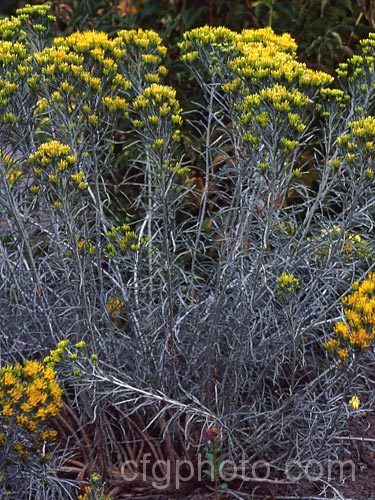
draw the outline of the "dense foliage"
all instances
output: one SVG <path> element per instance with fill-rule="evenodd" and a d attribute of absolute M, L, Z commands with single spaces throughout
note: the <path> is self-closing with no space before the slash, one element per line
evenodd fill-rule
<path fill-rule="evenodd" d="M 163 487 L 172 494 L 178 486 L 165 478 L 127 481 L 127 475 L 137 475 L 142 454 L 150 453 L 153 462 L 191 458 L 202 452 L 214 463 L 213 475 L 204 482 L 218 489 L 217 461 L 246 455 L 249 461 L 266 460 L 282 471 L 287 460 L 327 460 L 338 457 L 347 429 L 347 416 L 373 407 L 369 374 L 374 365 L 374 314 L 375 120 L 373 113 L 375 35 L 362 40 L 360 52 L 338 67 L 337 80 L 327 73 L 311 69 L 297 59 L 297 46 L 290 34 L 276 35 L 271 28 L 235 30 L 207 26 L 186 31 L 179 43 L 181 58 L 201 94 L 184 114 L 175 89 L 164 84 L 167 70 L 163 63 L 167 50 L 157 32 L 140 29 L 120 30 L 111 36 L 101 31 L 79 31 L 51 40 L 49 35 L 54 19 L 46 5 L 18 9 L 17 16 L 0 21 L 0 278 L 0 309 L 2 364 L 0 371 L 0 456 L 2 493 L 17 498 L 90 498 L 91 493 L 116 497 L 128 491 L 154 492 Z M 123 165 L 116 164 L 116 151 L 123 151 Z"/>
<path fill-rule="evenodd" d="M 117 29 L 139 27 L 156 30 L 167 40 L 172 52 L 176 52 L 176 43 L 185 31 L 206 24 L 213 26 L 223 25 L 238 31 L 245 28 L 256 28 L 271 27 L 278 33 L 289 32 L 298 42 L 300 57 L 312 65 L 332 72 L 337 64 L 353 54 L 353 49 L 357 46 L 360 39 L 366 37 L 370 30 L 374 28 L 374 2 L 362 0 L 336 0 L 331 2 L 323 0 L 285 0 L 279 1 L 265 0 L 116 0 L 52 0 L 58 20 L 57 30 L 70 31 L 75 28 L 82 29 L 93 28 L 105 31 L 113 34 Z M 21 2 L 14 0 L 5 0 L 1 2 L 0 11 L 6 15 L 11 14 Z M 182 73 L 180 82 L 187 78 L 182 68 L 178 66 L 178 73 Z"/>

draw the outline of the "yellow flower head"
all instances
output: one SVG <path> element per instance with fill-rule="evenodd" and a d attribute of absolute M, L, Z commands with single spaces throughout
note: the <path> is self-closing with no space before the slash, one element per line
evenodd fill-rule
<path fill-rule="evenodd" d="M 354 410 L 358 410 L 360 406 L 361 402 L 359 397 L 357 395 L 353 395 L 349 401 L 349 406 Z"/>
<path fill-rule="evenodd" d="M 362 351 L 369 348 L 375 340 L 375 273 L 371 273 L 363 282 L 353 282 L 353 292 L 343 299 L 344 313 L 345 321 L 339 320 L 334 326 L 334 339 L 337 344 L 336 352 L 342 360 L 346 359 L 351 350 Z M 362 239 L 355 236 L 351 237 L 355 243 L 361 243 Z M 324 346 L 330 350 L 328 344 L 329 340 Z"/>

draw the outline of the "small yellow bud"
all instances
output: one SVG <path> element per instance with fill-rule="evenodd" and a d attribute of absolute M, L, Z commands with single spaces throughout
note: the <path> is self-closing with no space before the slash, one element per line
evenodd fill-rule
<path fill-rule="evenodd" d="M 352 410 L 358 410 L 360 406 L 361 403 L 360 398 L 356 395 L 354 395 L 349 401 L 349 406 L 350 406 Z"/>

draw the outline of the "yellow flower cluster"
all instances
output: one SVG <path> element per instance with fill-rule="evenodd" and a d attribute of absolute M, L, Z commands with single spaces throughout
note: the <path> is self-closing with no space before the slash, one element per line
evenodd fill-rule
<path fill-rule="evenodd" d="M 58 141 L 53 140 L 43 144 L 39 146 L 35 153 L 31 154 L 29 158 L 30 163 L 40 166 L 45 166 L 50 165 L 53 161 L 64 160 L 69 164 L 74 164 L 75 160 L 75 156 L 70 154 L 71 150 L 69 146 Z"/>
<path fill-rule="evenodd" d="M 260 45 L 244 44 L 240 56 L 234 59 L 229 63 L 229 67 L 237 77 L 239 77 L 252 85 L 266 85 L 270 82 L 290 83 L 294 83 L 295 85 L 317 87 L 331 83 L 334 79 L 325 73 L 311 70 L 306 67 L 306 65 L 295 60 L 292 54 L 281 51 L 276 45 L 264 46 Z"/>
<path fill-rule="evenodd" d="M 5 66 L 10 66 L 15 64 L 19 64 L 25 60 L 27 53 L 25 45 L 17 42 L 1 41 L 0 44 L 0 62 Z"/>
<path fill-rule="evenodd" d="M 93 30 L 73 33 L 66 37 L 57 37 L 48 48 L 39 39 L 41 48 L 38 52 L 32 43 L 53 19 L 50 5 L 25 6 L 17 11 L 17 16 L 0 22 L 0 65 L 8 71 L 3 75 L 0 68 L 0 107 L 3 106 L 0 122 L 8 126 L 20 119 L 12 111 L 11 101 L 12 95 L 20 91 L 18 83 L 21 76 L 25 91 L 32 90 L 38 98 L 34 111 L 36 132 L 42 141 L 51 136 L 61 140 L 60 131 L 68 126 L 69 130 L 76 130 L 76 151 L 79 156 L 88 135 L 104 123 L 106 131 L 110 122 L 114 125 L 120 116 L 126 117 L 132 103 L 147 87 L 159 84 L 167 69 L 161 64 L 167 50 L 158 34 L 148 30 L 120 30 L 114 38 L 103 32 Z M 50 167 L 48 151 L 41 150 L 30 156 L 30 163 L 34 163 L 36 178 L 43 177 L 43 167 Z M 64 169 L 48 168 L 45 177 L 50 184 L 57 185 Z M 81 172 L 75 172 L 69 177 L 81 190 L 87 187 Z M 176 126 L 182 123 L 179 108 L 171 118 Z M 41 185 L 34 183 L 30 188 L 34 194 L 41 192 Z M 169 113 L 168 102 L 160 110 L 161 118 Z M 160 148 L 163 138 L 159 136 L 155 138 L 155 148 Z M 52 202 L 56 208 L 61 208 L 61 200 Z M 175 109 L 174 102 L 170 100 L 171 109 Z"/>
<path fill-rule="evenodd" d="M 305 94 L 296 89 L 289 90 L 284 86 L 277 84 L 272 87 L 262 89 L 257 93 L 246 96 L 236 106 L 239 113 L 239 122 L 242 126 L 247 127 L 251 124 L 257 124 L 264 129 L 269 125 L 274 126 L 276 125 L 286 133 L 289 133 L 292 137 L 303 132 L 306 126 L 299 113 L 308 105 L 309 101 Z M 292 151 L 300 142 L 284 136 L 281 140 L 281 144 L 285 152 Z M 250 131 L 246 131 L 243 135 L 243 140 L 247 143 L 255 147 L 258 143 L 258 138 Z"/>
<path fill-rule="evenodd" d="M 126 46 L 138 47 L 142 52 L 146 49 L 151 50 L 155 50 L 155 54 L 157 54 L 162 57 L 165 57 L 167 50 L 163 45 L 161 37 L 157 33 L 153 31 L 149 30 L 137 29 L 139 30 L 122 30 L 118 32 L 117 36 L 119 40 L 117 42 L 121 47 L 122 43 Z"/>
<path fill-rule="evenodd" d="M 287 113 L 287 117 L 292 126 L 298 130 L 304 126 L 298 114 L 290 112 L 296 108 L 301 108 L 307 106 L 308 102 L 308 98 L 302 93 L 296 89 L 289 90 L 284 86 L 277 84 L 275 86 L 263 89 L 262 89 L 257 93 L 245 97 L 242 104 L 246 112 L 242 115 L 241 120 L 244 124 L 246 123 L 247 113 L 251 112 L 250 116 L 252 116 L 252 111 L 255 108 L 259 108 L 265 104 L 268 112 L 270 105 L 275 111 Z"/>
<path fill-rule="evenodd" d="M 163 169 L 170 174 L 179 176 L 183 178 L 186 178 L 191 171 L 189 167 L 185 167 L 180 164 L 180 163 L 172 161 L 166 161 L 163 165 Z"/>
<path fill-rule="evenodd" d="M 28 20 L 33 16 L 37 17 L 38 16 L 42 18 L 47 17 L 50 21 L 54 21 L 55 17 L 51 14 L 50 15 L 51 9 L 51 5 L 47 4 L 37 5 L 32 5 L 28 4 L 23 7 L 16 10 L 17 19 Z"/>
<path fill-rule="evenodd" d="M 15 108 L 10 105 L 14 96 L 17 96 L 27 75 L 31 70 L 27 64 L 27 54 L 26 47 L 20 42 L 0 41 L 0 98 L 1 122 L 5 125 L 16 121 L 17 119 L 13 112 Z"/>
<path fill-rule="evenodd" d="M 32 192 L 37 193 L 40 191 L 40 182 L 43 182 L 54 185 L 58 183 L 61 177 L 65 171 L 74 164 L 76 160 L 76 156 L 72 154 L 71 150 L 69 146 L 58 141 L 52 140 L 41 145 L 34 153 L 29 156 L 29 162 L 34 168 L 35 181 L 30 188 Z"/>
<path fill-rule="evenodd" d="M 319 250 L 317 250 L 317 254 L 324 257 L 329 256 L 332 243 L 340 243 L 338 250 L 343 253 L 344 259 L 347 262 L 351 262 L 355 259 L 363 259 L 371 255 L 371 247 L 366 239 L 359 234 L 352 233 L 348 231 L 342 232 L 340 226 L 335 225 L 331 228 L 321 230 L 321 234 L 325 240 L 328 240 L 328 244 L 319 245 Z"/>
<path fill-rule="evenodd" d="M 87 189 L 88 185 L 86 181 L 85 183 L 85 175 L 83 171 L 79 171 L 70 175 L 71 178 L 78 188 L 78 189 L 83 190 Z"/>
<path fill-rule="evenodd" d="M 121 72 L 128 80 L 132 82 L 132 86 L 137 90 L 137 94 L 151 83 L 159 83 L 161 78 L 166 75 L 167 69 L 161 63 L 166 54 L 167 50 L 158 34 L 150 30 L 137 29 L 139 30 L 121 30 L 113 40 L 114 47 L 113 51 L 120 55 L 116 59 Z"/>
<path fill-rule="evenodd" d="M 166 70 L 160 63 L 166 52 L 166 48 L 162 45 L 160 37 L 154 31 L 134 30 L 121 30 L 114 39 L 110 39 L 107 33 L 94 31 L 76 32 L 65 38 L 55 38 L 53 47 L 45 50 L 35 58 L 39 63 L 44 65 L 44 71 L 52 75 L 57 70 L 70 73 L 75 77 L 90 85 L 92 89 L 99 90 L 103 85 L 102 77 L 106 78 L 110 87 L 119 87 L 128 92 L 133 85 L 125 76 L 143 75 L 139 77 L 150 82 L 158 82 L 161 76 L 165 74 Z M 99 81 L 93 79 L 93 68 Z"/>
<path fill-rule="evenodd" d="M 71 368 L 73 362 L 79 359 L 79 357 L 83 349 L 87 346 L 86 342 L 82 340 L 73 345 L 71 345 L 69 340 L 66 339 L 61 341 L 57 344 L 56 349 L 51 351 L 48 356 L 44 358 L 44 364 L 49 367 L 55 369 L 56 365 L 65 362 L 65 368 Z M 74 366 L 78 366 L 73 364 L 73 369 L 71 370 L 70 375 L 76 376 L 81 374 L 80 368 L 74 368 Z M 93 354 L 89 357 L 94 361 L 98 360 L 97 354 Z"/>
<path fill-rule="evenodd" d="M 342 90 L 338 89 L 326 88 L 322 88 L 321 90 L 320 88 L 320 93 L 324 100 L 329 101 L 334 101 L 342 108 L 346 108 L 347 105 L 350 100 L 350 96 Z"/>
<path fill-rule="evenodd" d="M 82 253 L 85 251 L 92 255 L 95 253 L 95 245 L 94 245 L 88 240 L 83 239 L 79 239 L 77 242 L 77 247 L 80 253 Z"/>
<path fill-rule="evenodd" d="M 40 99 L 35 111 L 37 115 L 50 110 L 55 121 L 60 114 L 54 113 L 54 111 L 63 109 L 65 116 L 67 112 L 72 115 L 71 123 L 84 133 L 87 128 L 100 126 L 103 113 L 106 115 L 120 112 L 124 115 L 129 106 L 126 98 L 131 88 L 131 84 L 119 70 L 118 60 L 124 55 L 106 33 L 92 31 L 76 32 L 65 38 L 55 38 L 53 46 L 35 54 L 35 60 L 40 69 L 50 90 L 49 99 Z M 93 94 L 100 97 L 93 100 Z"/>
<path fill-rule="evenodd" d="M 283 137 L 280 142 L 283 150 L 285 153 L 291 152 L 296 149 L 296 148 L 299 144 L 299 141 L 290 139 L 285 137 Z M 298 175 L 298 170 L 297 172 L 297 177 Z"/>
<path fill-rule="evenodd" d="M 290 274 L 283 272 L 276 280 L 278 285 L 281 290 L 286 292 L 288 293 L 292 293 L 298 289 L 300 283 L 298 278 L 296 277 L 292 274 Z"/>
<path fill-rule="evenodd" d="M 334 353 L 343 361 L 347 361 L 351 352 L 355 351 L 358 352 L 368 349 L 375 339 L 375 273 L 371 273 L 362 283 L 355 282 L 353 286 L 354 291 L 343 299 L 343 303 L 345 320 L 337 322 L 334 327 L 334 333 L 333 337 L 323 344 L 325 348 Z"/>
<path fill-rule="evenodd" d="M 176 113 L 180 111 L 179 103 L 176 99 L 176 92 L 173 88 L 163 85 L 153 84 L 145 89 L 139 97 L 135 100 L 133 105 L 135 109 L 143 109 L 150 105 L 161 107 L 165 102 L 169 106 L 161 116 L 166 116 L 172 111 Z"/>
<path fill-rule="evenodd" d="M 111 241 L 107 244 L 106 249 L 107 255 L 110 257 L 114 257 L 119 253 L 123 253 L 129 249 L 133 251 L 138 251 L 140 247 L 138 242 L 138 238 L 135 232 L 131 230 L 130 226 L 128 224 L 124 224 L 121 226 L 117 226 L 113 227 L 108 231 L 107 236 Z"/>
<path fill-rule="evenodd" d="M 49 418 L 54 417 L 59 413 L 62 407 L 62 390 L 56 379 L 56 374 L 53 367 L 47 363 L 34 360 L 26 360 L 21 364 L 9 365 L 0 369 L 0 417 L 4 423 L 4 434 L 14 426 L 18 427 L 38 441 L 44 441 L 55 437 L 56 433 L 44 426 Z"/>
<path fill-rule="evenodd" d="M 351 57 L 345 63 L 341 63 L 336 71 L 338 77 L 351 81 L 356 80 L 364 83 L 360 88 L 363 93 L 370 91 L 369 85 L 367 84 L 366 80 L 369 75 L 373 75 L 374 71 L 375 51 L 375 38 L 374 33 L 370 33 L 368 38 L 360 41 L 360 45 L 362 46 L 362 52 Z"/>
<path fill-rule="evenodd" d="M 277 84 L 275 86 L 263 89 L 262 89 L 256 94 L 245 97 L 244 104 L 248 104 L 258 106 L 263 102 L 269 102 L 274 106 L 276 110 L 289 112 L 292 106 L 306 106 L 308 103 L 308 98 L 302 93 L 296 89 L 289 90 L 284 86 Z"/>
<path fill-rule="evenodd" d="M 53 368 L 56 364 L 61 362 L 64 358 L 66 355 L 69 344 L 69 340 L 62 340 L 57 344 L 56 349 L 52 350 L 48 356 L 44 358 L 44 363 L 48 366 L 52 367 Z"/>
<path fill-rule="evenodd" d="M 133 107 L 138 115 L 133 121 L 133 125 L 137 128 L 141 129 L 148 126 L 149 131 L 154 139 L 154 148 L 158 149 L 165 144 L 166 133 L 165 129 L 168 124 L 173 128 L 172 140 L 178 140 L 180 135 L 180 131 L 178 127 L 182 124 L 181 109 L 176 97 L 176 91 L 172 88 L 167 86 L 156 84 L 152 84 L 143 91 L 133 102 Z"/>
<path fill-rule="evenodd" d="M 182 59 L 202 78 L 202 67 L 206 70 L 211 80 L 220 84 L 229 101 L 234 102 L 240 129 L 243 133 L 243 141 L 252 148 L 257 148 L 261 137 L 266 137 L 268 132 L 274 137 L 272 130 L 276 128 L 284 131 L 285 136 L 281 143 L 285 152 L 289 152 L 298 144 L 296 140 L 306 127 L 305 109 L 319 88 L 330 84 L 334 79 L 326 73 L 308 69 L 306 65 L 296 60 L 296 44 L 289 34 L 276 35 L 271 28 L 244 30 L 239 34 L 225 28 L 212 28 L 207 26 L 185 33 L 183 42 L 179 45 L 182 53 Z M 259 131 L 259 127 L 265 130 Z"/>
<path fill-rule="evenodd" d="M 242 31 L 241 36 L 241 42 L 248 44 L 259 44 L 265 47 L 273 45 L 278 51 L 290 53 L 295 56 L 297 49 L 297 45 L 294 39 L 288 33 L 284 33 L 281 35 L 276 35 L 273 30 L 269 26 L 264 28 L 256 29 L 246 29 Z"/>
<path fill-rule="evenodd" d="M 166 53 L 166 49 L 162 44 L 161 38 L 154 31 L 140 30 L 122 30 L 112 40 L 106 33 L 94 31 L 76 32 L 65 38 L 55 38 L 53 46 L 45 49 L 34 55 L 34 59 L 50 90 L 50 96 L 39 99 L 34 113 L 41 118 L 40 127 L 42 132 L 48 124 L 46 113 L 56 121 L 61 114 L 54 111 L 62 109 L 72 115 L 71 123 L 85 133 L 86 128 L 99 127 L 102 120 L 107 122 L 109 117 L 114 121 L 119 115 L 126 116 L 132 100 L 141 94 L 145 88 L 159 83 L 161 77 L 167 72 L 161 62 Z M 29 78 L 30 86 L 38 85 L 33 76 Z M 92 98 L 95 93 L 96 99 Z"/>
<path fill-rule="evenodd" d="M 184 62 L 191 63 L 197 60 L 204 61 L 208 58 L 208 66 L 218 74 L 223 74 L 222 65 L 227 66 L 234 76 L 224 86 L 225 91 L 231 91 L 231 83 L 243 80 L 253 84 L 260 83 L 264 86 L 265 81 L 272 79 L 273 82 L 292 82 L 304 86 L 320 86 L 330 84 L 334 80 L 330 75 L 308 69 L 305 64 L 297 62 L 295 58 L 297 45 L 289 34 L 276 35 L 271 28 L 244 30 L 239 34 L 223 27 L 213 28 L 206 26 L 189 31 L 184 34 L 184 41 L 179 44 Z"/>
<path fill-rule="evenodd" d="M 365 167 L 362 172 L 365 180 L 372 180 L 374 177 L 374 167 L 372 164 L 375 151 L 375 118 L 372 116 L 365 116 L 349 123 L 349 129 L 350 133 L 345 133 L 338 137 L 337 142 L 345 155 L 344 157 L 349 164 L 354 164 L 359 156 L 360 158 L 359 164 L 363 165 L 365 160 L 371 163 L 368 165 L 364 165 Z"/>
<path fill-rule="evenodd" d="M 19 33 L 22 24 L 20 19 L 16 17 L 12 16 L 11 18 L 5 18 L 0 20 L 0 38 L 3 40 L 7 40 L 14 39 Z M 21 36 L 19 39 L 25 38 Z"/>
<path fill-rule="evenodd" d="M 116 297 L 112 296 L 112 298 L 111 296 L 106 304 L 106 309 L 108 313 L 112 318 L 116 318 L 121 312 L 123 308 L 124 304 L 123 301 Z"/>
<path fill-rule="evenodd" d="M 74 52 L 69 51 L 68 47 L 63 45 L 59 45 L 46 48 L 42 51 L 34 54 L 35 61 L 40 67 L 41 72 L 48 76 L 51 76 L 58 72 L 65 74 L 71 72 L 73 76 L 78 76 L 82 71 L 82 67 L 84 60 L 83 56 Z"/>
<path fill-rule="evenodd" d="M 22 176 L 23 172 L 22 171 L 14 160 L 2 150 L 0 148 L 0 167 L 5 171 L 7 180 L 12 188 Z"/>
<path fill-rule="evenodd" d="M 111 40 L 106 33 L 95 31 L 86 31 L 82 32 L 76 32 L 65 38 L 55 38 L 54 43 L 54 47 L 71 55 L 79 57 L 83 63 L 80 68 L 73 66 L 70 71 L 79 79 L 86 84 L 93 90 L 101 90 L 102 85 L 105 89 L 107 83 L 112 87 L 112 79 L 119 76 L 118 69 L 118 63 L 125 53 L 116 47 L 114 40 Z M 122 82 L 124 89 L 129 89 L 132 85 L 124 78 Z M 116 85 L 119 86 L 119 80 Z"/>
<path fill-rule="evenodd" d="M 27 5 L 24 7 L 16 10 L 16 16 L 14 16 L 0 20 L 0 38 L 3 40 L 24 40 L 26 37 L 26 30 L 32 25 L 37 32 L 43 32 L 47 30 L 48 23 L 52 22 L 56 19 L 51 13 L 51 5 Z"/>
<path fill-rule="evenodd" d="M 216 46 L 219 48 L 226 48 L 224 47 L 232 48 L 238 39 L 238 34 L 225 27 L 220 26 L 216 27 L 205 26 L 203 27 L 199 27 L 184 33 L 183 40 L 179 45 L 179 47 L 183 53 L 186 53 L 193 48 L 198 47 Z"/>
<path fill-rule="evenodd" d="M 123 112 L 125 115 L 128 108 L 128 105 L 125 99 L 118 96 L 115 97 L 104 97 L 102 102 L 104 106 L 109 112 L 114 113 L 119 112 Z"/>
<path fill-rule="evenodd" d="M 106 33 L 92 30 L 93 31 L 76 32 L 64 38 L 60 37 L 54 39 L 54 43 L 55 47 L 59 47 L 68 48 L 74 52 L 84 54 L 90 51 L 93 56 L 93 51 L 100 55 L 104 55 L 104 51 L 110 49 L 111 45 L 111 41 Z"/>
<path fill-rule="evenodd" d="M 13 162 L 9 167 L 7 171 L 7 178 L 10 185 L 10 186 L 14 186 L 20 178 L 22 178 L 23 173 L 22 172 Z"/>
<path fill-rule="evenodd" d="M 235 47 L 238 42 L 239 36 L 238 34 L 225 27 L 213 27 L 205 26 L 197 28 L 184 33 L 183 40 L 179 45 L 181 52 L 181 58 L 183 62 L 192 63 L 197 60 L 202 62 L 208 53 L 211 58 L 211 72 L 221 72 L 220 64 L 215 64 L 222 60 L 229 60 L 234 57 Z"/>
<path fill-rule="evenodd" d="M 369 249 L 366 241 L 358 234 L 353 234 L 346 232 L 344 236 L 344 240 L 343 251 L 347 257 L 350 262 L 354 253 L 355 253 L 357 257 L 366 257 L 368 253 Z"/>
<path fill-rule="evenodd" d="M 352 132 L 355 137 L 363 141 L 375 140 L 375 117 L 371 116 L 366 116 L 355 121 L 352 121 L 349 125 Z"/>
<path fill-rule="evenodd" d="M 181 60 L 190 65 L 202 77 L 202 68 L 207 71 L 211 79 L 216 81 L 217 78 L 227 81 L 228 63 L 235 57 L 240 55 L 240 51 L 236 48 L 239 42 L 239 34 L 224 27 L 214 27 L 204 26 L 184 33 L 183 40 L 179 45 L 181 52 Z"/>
<path fill-rule="evenodd" d="M 87 189 L 88 185 L 85 179 L 85 175 L 83 171 L 79 170 L 71 172 L 77 160 L 77 156 L 72 151 L 69 145 L 60 142 L 56 140 L 52 140 L 40 145 L 35 152 L 29 156 L 29 162 L 33 167 L 34 181 L 30 188 L 31 192 L 36 195 L 41 192 L 42 185 L 46 188 L 43 191 L 55 209 L 60 210 L 63 205 L 64 194 L 68 185 L 70 190 L 76 188 L 81 191 Z"/>

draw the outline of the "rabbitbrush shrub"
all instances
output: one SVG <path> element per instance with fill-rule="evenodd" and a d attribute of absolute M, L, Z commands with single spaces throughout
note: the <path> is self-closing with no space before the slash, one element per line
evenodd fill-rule
<path fill-rule="evenodd" d="M 53 20 L 46 6 L 25 7 L 13 18 L 0 21 L 0 198 L 1 220 L 0 257 L 1 354 L 0 391 L 3 398 L 19 397 L 16 407 L 1 401 L 1 493 L 16 498 L 89 498 L 90 491 L 115 497 L 134 488 L 150 494 L 158 487 L 174 492 L 175 482 L 126 480 L 127 475 L 137 475 L 143 454 L 151 453 L 151 461 L 195 458 L 206 449 L 204 435 L 214 435 L 224 459 L 266 460 L 282 471 L 288 460 L 326 460 L 337 457 L 347 434 L 347 416 L 373 405 L 370 373 L 374 366 L 374 180 L 375 120 L 373 116 L 375 36 L 363 41 L 361 53 L 339 67 L 337 81 L 325 73 L 310 70 L 296 59 L 296 45 L 289 35 L 277 36 L 269 29 L 234 32 L 224 28 L 199 28 L 186 33 L 180 45 L 181 57 L 197 81 L 197 102 L 185 118 L 173 88 L 164 85 L 166 49 L 156 32 L 138 30 L 120 31 L 113 39 L 101 32 L 88 31 L 50 40 L 48 26 Z M 34 440 L 39 424 L 30 426 L 30 417 L 62 389 L 63 399 L 42 416 L 46 434 Z M 25 366 L 40 367 L 35 379 L 25 379 Z M 29 383 L 33 384 L 33 411 L 26 405 Z M 16 434 L 20 445 L 8 453 Z"/>

